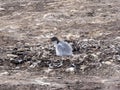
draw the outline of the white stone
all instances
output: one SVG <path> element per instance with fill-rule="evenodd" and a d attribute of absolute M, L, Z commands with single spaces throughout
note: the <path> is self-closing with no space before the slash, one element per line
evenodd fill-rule
<path fill-rule="evenodd" d="M 6 71 L 1 73 L 0 72 L 0 76 L 8 75 L 10 74 Z"/>
<path fill-rule="evenodd" d="M 102 62 L 107 65 L 111 65 L 113 63 L 110 61 L 105 61 L 107 62 Z"/>
<path fill-rule="evenodd" d="M 75 70 L 75 68 L 73 67 L 69 67 L 71 68 L 67 68 L 66 71 L 67 72 L 74 72 Z"/>

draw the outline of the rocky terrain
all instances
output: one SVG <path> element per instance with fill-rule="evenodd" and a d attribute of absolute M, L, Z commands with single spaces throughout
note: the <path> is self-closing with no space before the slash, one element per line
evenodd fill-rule
<path fill-rule="evenodd" d="M 120 0 L 0 0 L 0 90 L 119 90 L 120 86 L 120 18 Z M 73 51 L 74 56 L 64 57 L 60 57 L 55 55 L 55 50 L 52 43 L 50 42 L 50 38 L 56 35 L 59 39 L 64 40 L 68 42 L 72 45 Z"/>

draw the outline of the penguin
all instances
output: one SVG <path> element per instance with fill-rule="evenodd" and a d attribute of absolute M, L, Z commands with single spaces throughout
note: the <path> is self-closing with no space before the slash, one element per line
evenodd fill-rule
<path fill-rule="evenodd" d="M 56 54 L 58 56 L 72 56 L 73 54 L 72 50 L 73 50 L 71 45 L 67 42 L 65 41 L 60 41 L 57 37 L 53 37 L 52 36 L 51 41 L 54 45 Z"/>

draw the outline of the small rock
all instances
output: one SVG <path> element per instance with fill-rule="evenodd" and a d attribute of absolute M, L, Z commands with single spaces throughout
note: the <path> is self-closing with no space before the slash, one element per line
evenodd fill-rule
<path fill-rule="evenodd" d="M 71 66 L 65 70 L 67 71 L 65 72 L 75 72 L 76 68 L 76 65 L 75 64 L 71 64 Z"/>
<path fill-rule="evenodd" d="M 94 54 L 90 54 L 95 58 L 93 59 L 98 59 L 98 55 L 97 55 L 93 53 Z"/>
<path fill-rule="evenodd" d="M 44 72 L 49 73 L 54 70 L 52 69 L 48 68 L 44 70 Z"/>
<path fill-rule="evenodd" d="M 88 41 L 90 40 L 88 39 L 83 39 L 83 41 L 87 42 Z"/>
<path fill-rule="evenodd" d="M 32 68 L 35 68 L 37 65 L 37 63 L 34 63 L 28 67 Z"/>
<path fill-rule="evenodd" d="M 9 72 L 5 71 L 5 72 L 0 73 L 0 76 L 7 75 L 9 75 Z"/>
<path fill-rule="evenodd" d="M 113 63 L 110 61 L 104 61 L 106 62 L 102 62 L 102 63 L 107 65 L 111 65 Z"/>
<path fill-rule="evenodd" d="M 33 63 L 33 64 L 28 67 L 33 68 L 34 68 L 39 64 L 42 62 L 40 61 L 36 62 Z"/>
<path fill-rule="evenodd" d="M 74 67 L 70 67 L 66 69 L 66 72 L 75 72 L 75 68 Z"/>
<path fill-rule="evenodd" d="M 90 11 L 92 12 L 88 12 L 86 13 L 88 17 L 93 17 L 95 13 L 93 12 L 95 11 Z"/>
<path fill-rule="evenodd" d="M 40 68 L 41 67 L 49 67 L 49 65 L 51 62 L 51 60 L 41 60 L 41 63 L 38 64 Z"/>
<path fill-rule="evenodd" d="M 120 36 L 119 36 L 114 39 L 119 40 L 120 40 Z"/>
<path fill-rule="evenodd" d="M 10 61 L 11 63 L 16 65 L 21 64 L 23 64 L 25 61 L 21 59 L 15 59 L 11 58 Z"/>
<path fill-rule="evenodd" d="M 4 9 L 6 8 L 1 8 L 0 6 L 0 11 L 6 10 Z"/>
<path fill-rule="evenodd" d="M 61 61 L 57 60 L 59 61 L 54 61 L 49 64 L 49 68 L 53 69 L 54 67 L 54 69 L 59 68 L 62 66 L 63 66 L 63 61 Z"/>
<path fill-rule="evenodd" d="M 85 65 L 81 65 L 80 69 L 83 71 L 88 67 Z"/>
<path fill-rule="evenodd" d="M 8 57 L 13 57 L 14 58 L 19 56 L 17 55 L 11 54 L 7 54 Z"/>
<path fill-rule="evenodd" d="M 14 68 L 17 70 L 19 70 L 21 68 L 18 66 Z"/>
<path fill-rule="evenodd" d="M 120 55 L 114 55 L 113 58 L 114 59 L 117 61 L 120 61 Z"/>

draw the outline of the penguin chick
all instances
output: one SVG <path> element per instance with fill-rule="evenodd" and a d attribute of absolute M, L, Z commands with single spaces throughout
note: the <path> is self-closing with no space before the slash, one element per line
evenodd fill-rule
<path fill-rule="evenodd" d="M 55 49 L 57 57 L 58 56 L 72 56 L 73 52 L 72 53 L 72 48 L 70 44 L 64 41 L 60 41 L 57 37 L 52 37 L 51 40 L 53 42 Z"/>

